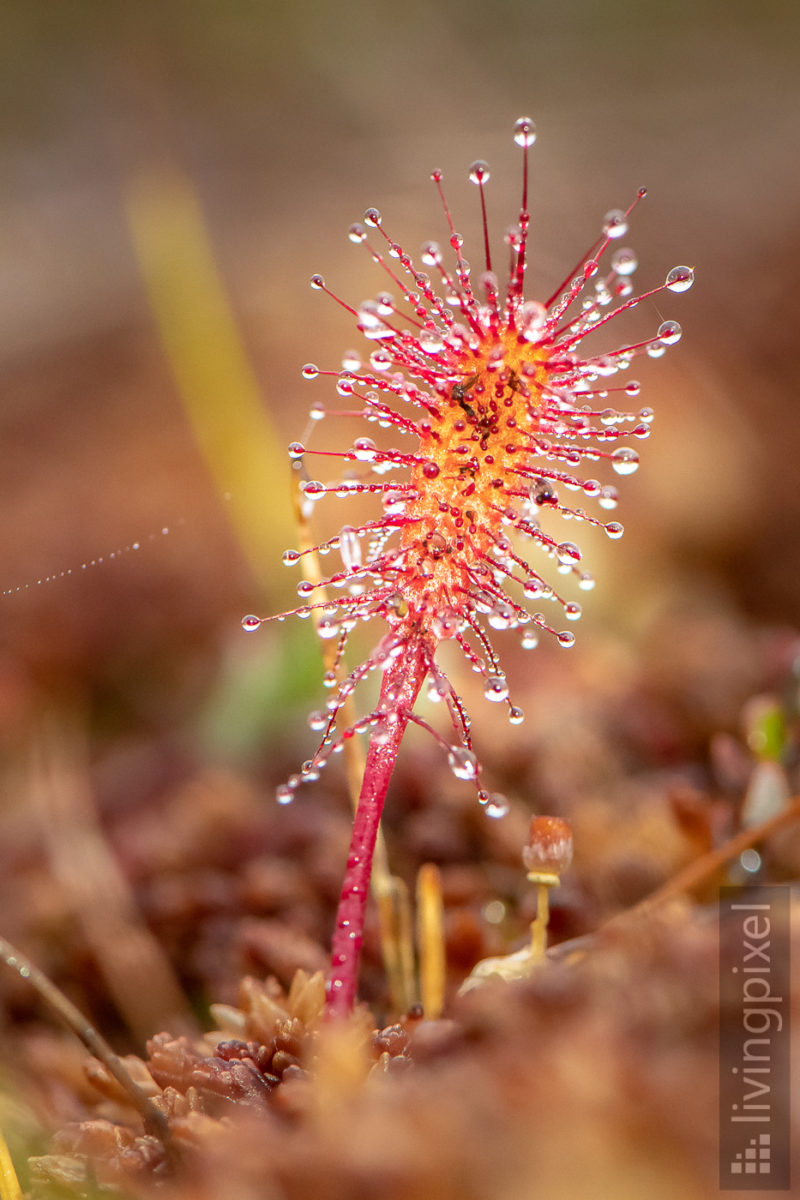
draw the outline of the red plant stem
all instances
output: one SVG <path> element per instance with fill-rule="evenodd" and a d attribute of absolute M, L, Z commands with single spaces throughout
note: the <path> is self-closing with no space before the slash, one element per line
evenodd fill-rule
<path fill-rule="evenodd" d="M 403 645 L 403 652 L 393 659 L 383 676 L 379 707 L 385 718 L 370 739 L 361 790 L 356 810 L 345 875 L 338 907 L 332 945 L 331 964 L 326 1010 L 329 1017 L 347 1016 L 351 1011 L 357 994 L 358 970 L 373 857 L 382 812 L 400 744 L 430 661 L 424 638 L 413 634 Z"/>

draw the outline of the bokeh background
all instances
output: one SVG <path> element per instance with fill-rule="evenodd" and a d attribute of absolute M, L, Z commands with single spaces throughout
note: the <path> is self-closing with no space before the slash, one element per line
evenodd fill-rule
<path fill-rule="evenodd" d="M 371 203 L 412 253 L 444 225 L 428 172 L 442 166 L 458 225 L 472 241 L 478 233 L 477 195 L 466 179 L 473 158 L 491 162 L 490 215 L 498 236 L 519 208 L 519 164 L 511 133 L 515 117 L 531 115 L 540 133 L 533 154 L 534 284 L 546 295 L 594 238 L 603 213 L 649 187 L 627 240 L 639 253 L 641 286 L 655 285 L 678 262 L 697 267 L 695 289 L 645 306 L 631 318 L 631 332 L 648 335 L 665 316 L 681 321 L 685 339 L 661 361 L 637 369 L 657 417 L 640 472 L 622 488 L 623 543 L 589 543 L 599 581 L 582 626 L 574 657 L 542 652 L 540 669 L 555 695 L 562 667 L 605 687 L 640 654 L 668 690 L 682 671 L 704 687 L 719 665 L 727 672 L 696 704 L 735 729 L 740 700 L 761 678 L 748 655 L 763 630 L 793 629 L 800 599 L 800 441 L 795 360 L 800 299 L 798 6 L 789 0 L 566 0 L 411 0 L 401 4 L 190 0 L 131 3 L 28 2 L 5 5 L 0 50 L 0 738 L 2 752 L 0 926 L 26 945 L 107 1028 L 140 1038 L 180 1010 L 169 975 L 177 961 L 183 986 L 225 990 L 231 973 L 230 877 L 253 850 L 271 854 L 262 816 L 272 805 L 271 789 L 311 750 L 304 714 L 320 700 L 318 651 L 308 625 L 270 625 L 254 636 L 241 632 L 241 615 L 292 605 L 294 581 L 279 554 L 295 542 L 285 445 L 304 431 L 310 402 L 328 395 L 299 376 L 308 359 L 335 369 L 357 337 L 345 314 L 307 286 L 317 269 L 342 296 L 358 303 L 381 284 L 345 232 Z M 115 929 L 91 924 L 111 896 L 128 931 L 158 913 L 156 943 L 114 962 Z M 340 813 L 329 860 L 315 862 L 333 903 L 346 837 L 346 799 L 338 781 Z M 151 1004 L 130 996 L 130 972 L 157 961 L 166 943 L 163 984 Z M 273 884 L 257 877 L 248 904 L 281 915 Z M 248 954 L 273 970 L 280 951 L 252 934 Z M 546 705 L 538 713 L 565 754 L 570 741 Z M 488 748 L 499 715 L 475 712 Z M 23 988 L 12 993 L 11 1014 L 31 1016 Z M 203 871 L 184 887 L 194 846 Z M 315 813 L 312 788 L 293 807 Z M 162 878 L 180 858 L 182 884 Z"/>

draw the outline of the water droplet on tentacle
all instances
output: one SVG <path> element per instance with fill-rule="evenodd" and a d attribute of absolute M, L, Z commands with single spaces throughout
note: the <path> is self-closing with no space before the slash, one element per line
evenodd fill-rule
<path fill-rule="evenodd" d="M 436 242 L 431 241 L 423 244 L 421 255 L 421 261 L 427 266 L 438 266 L 442 261 L 442 253 L 440 247 Z"/>
<path fill-rule="evenodd" d="M 618 238 L 624 235 L 628 229 L 627 217 L 624 211 L 620 209 L 615 209 L 608 212 L 604 218 L 603 227 L 603 231 L 606 236 L 610 238 Z"/>
<path fill-rule="evenodd" d="M 616 473 L 620 475 L 631 475 L 637 471 L 639 464 L 639 457 L 636 451 L 627 447 L 620 447 L 612 453 L 612 466 Z"/>
<path fill-rule="evenodd" d="M 670 290 L 677 293 L 685 292 L 692 287 L 694 280 L 694 273 L 693 269 L 686 266 L 677 266 L 670 271 L 666 278 L 666 287 Z"/>
<path fill-rule="evenodd" d="M 487 816 L 493 819 L 497 819 L 501 818 L 507 814 L 510 806 L 506 796 L 498 792 L 490 793 L 485 791 L 481 791 L 478 796 L 479 802 L 483 806 Z"/>
<path fill-rule="evenodd" d="M 463 746 L 457 746 L 450 749 L 448 756 L 448 761 L 453 774 L 458 778 L 464 780 L 472 780 L 478 777 L 478 762 L 474 753 Z"/>
<path fill-rule="evenodd" d="M 673 345 L 680 341 L 682 334 L 682 330 L 680 325 L 677 321 L 669 320 L 661 323 L 657 331 L 657 335 L 660 341 L 665 345 Z"/>
<path fill-rule="evenodd" d="M 571 566 L 579 562 L 581 558 L 581 553 L 578 547 L 574 543 L 568 542 L 560 543 L 556 548 L 556 556 L 559 562 L 565 566 Z"/>
<path fill-rule="evenodd" d="M 634 252 L 628 248 L 620 248 L 611 256 L 611 265 L 614 271 L 619 275 L 627 276 L 633 274 L 636 270 L 638 266 L 638 261 Z"/>
<path fill-rule="evenodd" d="M 529 117 L 521 117 L 515 122 L 514 133 L 514 139 L 517 145 L 524 147 L 529 147 L 534 144 L 536 137 L 536 128 L 534 123 Z"/>
<path fill-rule="evenodd" d="M 509 693 L 508 687 L 504 677 L 498 675 L 494 675 L 487 678 L 484 690 L 484 694 L 487 700 L 494 702 L 500 702 L 506 699 Z"/>
<path fill-rule="evenodd" d="M 355 440 L 354 447 L 354 453 L 356 458 L 360 461 L 369 462 L 374 460 L 376 456 L 376 444 L 370 437 L 360 437 Z"/>
<path fill-rule="evenodd" d="M 339 636 L 340 632 L 340 627 L 338 621 L 334 618 L 330 616 L 324 616 L 317 622 L 317 633 L 320 638 L 325 639 L 331 639 Z"/>
<path fill-rule="evenodd" d="M 488 164 L 482 160 L 476 160 L 471 166 L 469 172 L 469 177 L 470 181 L 477 185 L 485 184 L 490 180 L 490 170 Z"/>

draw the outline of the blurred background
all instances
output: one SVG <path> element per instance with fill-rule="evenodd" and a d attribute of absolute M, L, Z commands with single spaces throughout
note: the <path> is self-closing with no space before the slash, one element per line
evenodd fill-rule
<path fill-rule="evenodd" d="M 519 211 L 519 162 L 511 131 L 517 116 L 531 115 L 540 134 L 532 156 L 533 263 L 529 291 L 544 298 L 594 239 L 604 212 L 649 187 L 626 241 L 639 253 L 641 287 L 654 286 L 678 262 L 697 267 L 697 284 L 686 297 L 665 295 L 632 316 L 630 331 L 647 337 L 666 316 L 684 325 L 682 344 L 636 371 L 657 417 L 640 472 L 621 489 L 622 544 L 587 543 L 599 582 L 570 661 L 546 648 L 517 669 L 516 687 L 557 694 L 592 684 L 606 705 L 635 671 L 681 700 L 658 709 L 663 755 L 706 745 L 713 726 L 735 730 L 742 701 L 789 661 L 800 590 L 796 341 L 800 303 L 798 7 L 789 0 L 609 0 L 367 3 L 171 0 L 130 4 L 28 1 L 4 6 L 0 59 L 0 739 L 2 750 L 0 921 L 111 1032 L 140 1039 L 163 1023 L 189 1019 L 181 993 L 221 995 L 244 968 L 280 970 L 279 924 L 309 900 L 289 864 L 311 855 L 324 902 L 334 903 L 349 820 L 340 778 L 306 789 L 278 828 L 271 790 L 312 748 L 304 714 L 320 703 L 319 652 L 308 625 L 271 625 L 246 636 L 240 617 L 294 605 L 294 576 L 280 565 L 280 552 L 295 543 L 285 446 L 305 429 L 309 404 L 332 393 L 300 379 L 304 361 L 335 369 L 358 338 L 346 314 L 307 285 L 317 269 L 340 295 L 357 304 L 382 285 L 345 233 L 371 203 L 410 252 L 444 229 L 429 170 L 441 166 L 457 224 L 473 245 L 479 229 L 477 195 L 466 176 L 475 157 L 491 163 L 490 219 L 498 237 Z M 308 965 L 319 965 L 330 910 L 303 917 Z M 502 729 L 493 755 L 522 752 L 543 735 Z M 145 963 L 160 981 L 151 1003 L 132 999 L 131 982 Z M 557 770 L 540 756 L 535 776 L 542 800 L 555 807 Z M 500 718 L 471 700 L 486 755 Z M 11 1020 L 29 1018 L 34 1002 L 7 982 Z M 548 706 L 538 706 L 560 754 L 570 741 Z M 418 856 L 447 857 L 434 826 Z M 437 748 L 417 742 L 432 771 L 442 771 Z M 754 650 L 774 631 L 767 668 Z M 682 710 L 681 741 L 664 714 Z M 242 935 L 242 913 L 261 920 Z M 339 445 L 333 421 L 320 435 Z"/>

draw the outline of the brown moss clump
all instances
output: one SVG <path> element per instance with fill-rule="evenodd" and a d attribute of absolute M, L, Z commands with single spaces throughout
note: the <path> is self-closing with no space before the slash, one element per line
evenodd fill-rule
<path fill-rule="evenodd" d="M 150 1043 L 148 1060 L 126 1060 L 168 1119 L 175 1161 L 141 1128 L 117 1086 L 95 1067 L 90 1074 L 105 1096 L 97 1117 L 61 1131 L 50 1155 L 33 1161 L 37 1197 L 52 1197 L 52 1184 L 83 1196 L 91 1181 L 141 1200 L 159 1194 L 174 1200 L 247 1200 L 261 1198 L 343 1200 L 354 1195 L 394 1200 L 413 1195 L 427 1200 L 602 1195 L 703 1200 L 716 1188 L 716 1073 L 720 1009 L 717 984 L 717 924 L 715 911 L 680 901 L 659 913 L 629 918 L 588 939 L 563 944 L 525 983 L 485 985 L 451 1005 L 446 1019 L 429 1022 L 415 1015 L 378 1032 L 363 1009 L 347 1024 L 322 1023 L 323 978 L 299 972 L 287 994 L 273 982 L 243 981 L 237 1006 L 215 1006 L 218 1029 L 196 1041 L 162 1034 Z"/>

